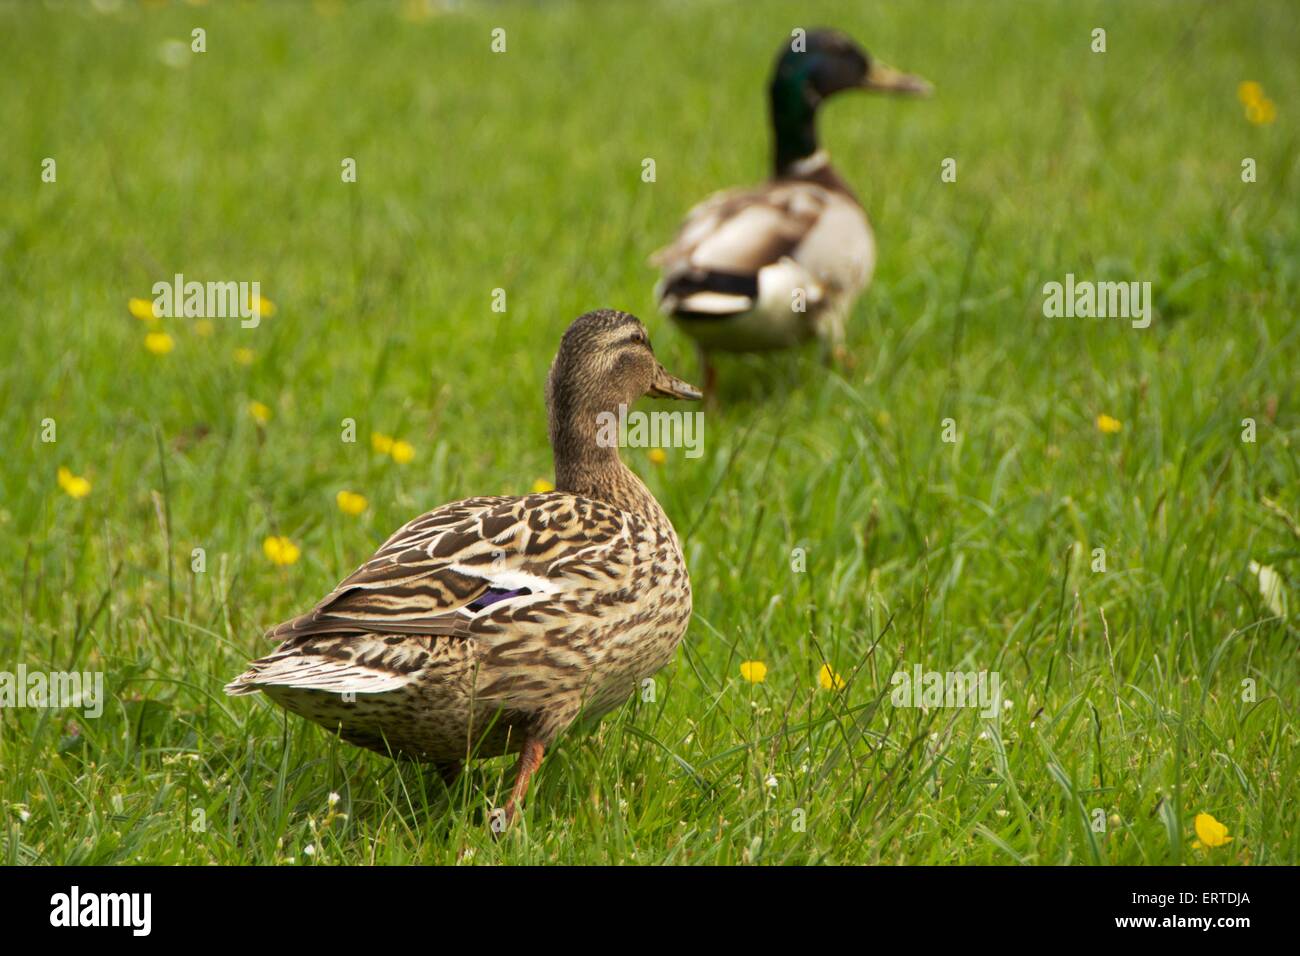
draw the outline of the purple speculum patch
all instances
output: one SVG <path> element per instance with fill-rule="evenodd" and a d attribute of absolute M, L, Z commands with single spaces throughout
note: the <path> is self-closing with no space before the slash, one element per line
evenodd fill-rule
<path fill-rule="evenodd" d="M 495 603 L 520 595 L 531 593 L 530 589 L 521 587 L 517 589 L 490 588 L 483 594 L 478 597 L 468 605 L 468 610 L 479 611 Z"/>

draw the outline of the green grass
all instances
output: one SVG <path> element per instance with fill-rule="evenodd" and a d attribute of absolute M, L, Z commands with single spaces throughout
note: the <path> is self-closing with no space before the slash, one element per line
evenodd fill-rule
<path fill-rule="evenodd" d="M 31 708 L 0 711 L 0 856 L 8 862 L 1261 863 L 1300 863 L 1296 810 L 1300 481 L 1296 8 L 1280 3 L 845 3 L 807 3 L 497 4 L 413 20 L 380 3 L 323 15 L 310 5 L 238 4 L 0 9 L 0 55 L 11 81 L 0 103 L 0 310 L 8 325 L 0 382 L 0 670 L 102 670 L 108 698 L 102 718 Z M 560 743 L 544 764 L 520 827 L 496 842 L 483 819 L 511 782 L 510 760 L 480 761 L 450 794 L 433 777 L 350 747 L 259 699 L 227 699 L 220 686 L 265 649 L 263 630 L 312 604 L 404 519 L 463 495 L 522 492 L 551 471 L 541 390 L 561 330 L 582 310 L 611 305 L 642 315 L 668 368 L 695 377 L 689 343 L 654 313 L 647 256 L 708 191 L 762 178 L 768 153 L 763 93 L 772 53 L 794 25 L 837 24 L 886 60 L 936 83 L 930 102 L 845 97 L 824 111 L 822 135 L 874 219 L 881 265 L 849 328 L 854 370 L 829 374 L 809 352 L 724 362 L 725 403 L 707 416 L 703 458 L 627 452 L 683 535 L 697 615 L 655 695 Z M 176 350 L 154 357 L 125 303 L 177 271 L 196 279 L 258 279 L 279 313 L 252 331 L 220 319 L 207 339 L 187 320 L 165 322 Z M 1122 321 L 1044 319 L 1041 286 L 1066 275 L 1152 281 L 1158 318 L 1143 332 Z M 890 674 L 920 663 L 928 670 L 996 670 L 1011 706 L 989 721 L 972 710 L 891 707 Z M 1251 78 L 1279 105 L 1275 124 L 1248 124 L 1235 92 Z M 1290 600 L 1290 619 L 1268 609 L 1250 562 L 1274 567 Z M 1210 852 L 1191 848 L 1197 812 L 1225 822 L 1234 841 Z M 204 26 L 208 51 L 169 68 L 157 51 Z M 409 439 L 416 459 L 400 466 L 370 450 L 372 431 Z M 261 551 L 271 533 L 301 545 L 297 564 L 274 568 Z M 54 481 L 60 465 L 92 481 L 90 496 L 74 501 Z M 353 519 L 334 505 L 341 488 L 364 492 L 371 508 Z M 848 682 L 838 693 L 818 686 L 824 661 Z M 740 679 L 743 660 L 767 663 L 765 684 Z M 342 158 L 357 158 L 359 183 L 340 183 Z M 246 411 L 255 399 L 274 411 L 264 429 Z M 958 182 L 939 182 L 942 158 L 958 159 Z M 488 51 L 496 26 L 507 28 L 508 53 Z M 1105 55 L 1088 49 L 1095 26 L 1109 31 Z M 57 184 L 39 181 L 45 156 L 57 159 Z M 1240 182 L 1245 156 L 1257 159 L 1258 183 Z M 492 289 L 507 289 L 508 313 L 491 312 Z M 356 419 L 358 443 L 340 441 L 342 419 Z M 1102 412 L 1124 423 L 1117 435 L 1095 427 Z M 657 183 L 640 181 L 643 158 L 656 159 Z M 44 418 L 56 419 L 57 444 L 40 441 Z M 1242 442 L 1242 418 L 1256 419 L 1257 442 Z"/>

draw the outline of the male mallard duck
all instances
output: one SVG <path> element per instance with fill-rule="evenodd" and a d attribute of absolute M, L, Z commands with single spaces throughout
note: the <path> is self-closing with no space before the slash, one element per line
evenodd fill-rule
<path fill-rule="evenodd" d="M 517 779 L 504 811 L 510 820 L 547 748 L 578 716 L 596 718 L 622 703 L 639 683 L 668 663 L 687 628 L 692 608 L 689 578 L 674 528 L 655 498 L 598 430 L 598 417 L 645 396 L 700 399 L 699 390 L 669 374 L 655 358 L 645 329 L 636 316 L 604 309 L 577 318 L 564 334 L 548 378 L 547 402 L 557 490 L 528 496 L 475 497 L 445 505 L 408 522 L 310 611 L 272 629 L 267 636 L 283 642 L 224 688 L 232 696 L 262 691 L 286 709 L 329 728 L 356 745 L 439 765 L 446 776 L 459 772 L 461 758 L 519 752 Z"/>
<path fill-rule="evenodd" d="M 818 146 L 815 121 L 821 102 L 839 91 L 859 89 L 924 95 L 931 91 L 928 82 L 880 64 L 843 33 L 816 29 L 781 50 L 769 88 L 775 148 L 773 177 L 761 187 L 718 192 L 692 209 L 672 244 L 656 253 L 651 262 L 662 267 L 663 277 L 655 292 L 661 308 L 700 346 L 707 394 L 715 384 L 710 352 L 744 352 L 786 347 L 817 337 L 831 356 L 842 352 L 844 321 L 856 297 L 868 285 L 876 262 L 873 234 L 861 204 Z"/>

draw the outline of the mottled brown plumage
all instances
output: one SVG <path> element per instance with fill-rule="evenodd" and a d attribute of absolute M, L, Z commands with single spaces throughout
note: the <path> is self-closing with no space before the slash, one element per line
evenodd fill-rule
<path fill-rule="evenodd" d="M 480 497 L 454 502 L 422 515 L 396 531 L 368 561 L 310 610 L 268 632 L 281 644 L 226 687 L 231 695 L 262 691 L 283 707 L 333 730 L 353 744 L 454 769 L 466 757 L 521 752 L 519 780 L 505 810 L 512 815 L 545 748 L 580 716 L 596 719 L 625 700 L 636 686 L 670 661 L 690 619 L 692 591 L 674 527 L 644 484 L 619 460 L 618 449 L 597 443 L 597 416 L 646 394 L 698 399 L 699 391 L 669 375 L 655 359 L 643 326 L 632 315 L 604 309 L 581 316 L 566 330 L 548 380 L 547 398 L 557 491 L 518 497 Z"/>

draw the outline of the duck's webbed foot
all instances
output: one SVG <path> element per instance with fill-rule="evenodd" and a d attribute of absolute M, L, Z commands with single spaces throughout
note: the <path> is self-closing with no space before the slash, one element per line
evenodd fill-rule
<path fill-rule="evenodd" d="M 838 368 L 845 371 L 852 371 L 857 365 L 857 359 L 848 349 L 846 345 L 842 342 L 834 345 L 826 350 L 826 363 L 828 367 Z"/>

